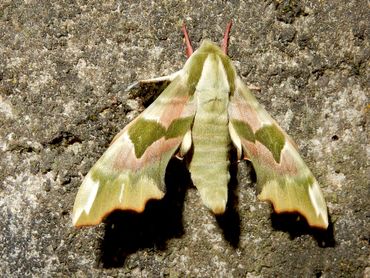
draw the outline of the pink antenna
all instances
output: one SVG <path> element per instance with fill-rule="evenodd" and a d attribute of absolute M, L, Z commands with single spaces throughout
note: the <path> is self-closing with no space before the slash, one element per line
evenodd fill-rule
<path fill-rule="evenodd" d="M 227 55 L 228 49 L 229 39 L 229 35 L 232 25 L 232 20 L 229 20 L 231 21 L 227 24 L 226 29 L 224 35 L 223 41 L 221 47 L 222 51 Z"/>
<path fill-rule="evenodd" d="M 185 23 L 183 23 L 182 30 L 182 31 L 184 34 L 185 41 L 186 45 L 186 54 L 188 58 L 192 55 L 194 51 L 193 50 L 186 27 Z"/>

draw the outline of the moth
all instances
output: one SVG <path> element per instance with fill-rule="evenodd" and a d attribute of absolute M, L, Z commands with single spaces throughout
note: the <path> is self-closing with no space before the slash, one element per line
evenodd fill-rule
<path fill-rule="evenodd" d="M 118 209 L 142 212 L 149 199 L 161 199 L 165 193 L 164 179 L 167 165 L 173 156 L 181 157 L 191 156 L 188 167 L 193 183 L 197 189 L 205 206 L 215 214 L 223 214 L 226 208 L 228 193 L 227 186 L 230 178 L 229 169 L 229 154 L 231 145 L 235 147 L 238 158 L 251 161 L 256 173 L 259 200 L 270 200 L 276 213 L 293 212 L 303 215 L 310 226 L 326 229 L 328 225 L 327 206 L 317 181 L 298 153 L 296 145 L 292 140 L 258 102 L 249 89 L 237 74 L 234 66 L 227 53 L 231 21 L 227 26 L 221 48 L 206 39 L 194 53 L 185 25 L 183 27 L 188 59 L 182 69 L 168 76 L 144 80 L 138 82 L 152 82 L 169 81 L 169 84 L 154 102 L 116 136 L 107 150 L 87 174 L 78 192 L 74 205 L 72 217 L 73 225 L 77 226 L 94 225 L 99 223 L 111 212 Z"/>

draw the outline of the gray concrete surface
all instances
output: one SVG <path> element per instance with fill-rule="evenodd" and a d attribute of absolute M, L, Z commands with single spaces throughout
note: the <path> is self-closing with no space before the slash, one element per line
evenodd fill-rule
<path fill-rule="evenodd" d="M 369 130 L 369 5 L 367 1 L 237 1 L 18 1 L 2 0 L 0 6 L 0 275 L 4 277 L 313 277 L 369 277 Z M 168 74 L 181 68 L 185 61 L 181 24 L 186 22 L 195 47 L 206 37 L 220 43 L 225 25 L 231 18 L 234 22 L 230 42 L 229 53 L 245 82 L 262 88 L 255 94 L 272 115 L 296 141 L 305 160 L 320 182 L 329 207 L 331 225 L 327 232 L 310 229 L 295 216 L 271 214 L 271 206 L 256 199 L 255 178 L 251 166 L 246 163 L 235 164 L 232 170 L 234 178 L 230 186 L 230 208 L 225 216 L 216 218 L 204 208 L 181 163 L 174 161 L 168 169 L 168 193 L 163 201 L 150 203 L 144 214 L 113 213 L 104 224 L 95 227 L 78 229 L 72 227 L 70 217 L 74 199 L 83 177 L 107 147 L 112 137 L 150 103 L 154 97 L 145 93 L 126 94 L 123 90 L 135 80 Z"/>

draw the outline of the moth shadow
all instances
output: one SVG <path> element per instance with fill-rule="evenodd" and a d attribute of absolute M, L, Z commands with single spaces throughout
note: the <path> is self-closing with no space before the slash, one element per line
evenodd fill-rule
<path fill-rule="evenodd" d="M 309 235 L 313 237 L 316 241 L 320 247 L 334 247 L 336 243 L 334 236 L 334 230 L 330 215 L 329 216 L 329 226 L 327 230 L 316 228 L 310 227 L 304 217 L 297 213 L 279 213 L 272 212 L 270 217 L 271 221 L 271 225 L 273 229 L 281 231 L 288 233 L 291 239 L 294 239 L 303 235 Z M 257 176 L 255 171 L 252 166 L 250 174 L 251 179 L 255 184 L 257 181 Z M 272 205 L 271 208 L 273 210 Z"/>
<path fill-rule="evenodd" d="M 233 248 L 237 248 L 239 246 L 241 230 L 240 223 L 240 215 L 238 210 L 239 198 L 237 192 L 238 182 L 237 175 L 237 171 L 238 167 L 235 158 L 230 165 L 229 171 L 230 173 L 230 181 L 228 185 L 228 197 L 227 208 L 224 214 L 220 215 L 216 215 L 216 220 L 219 226 L 222 230 L 224 238 Z M 232 153 L 231 155 L 237 155 Z"/>
<path fill-rule="evenodd" d="M 124 266 L 127 257 L 140 249 L 151 248 L 163 251 L 166 247 L 166 241 L 172 238 L 180 238 L 184 233 L 182 218 L 182 214 L 185 195 L 190 178 L 188 171 L 181 161 L 172 158 L 166 170 L 166 193 L 163 199 L 158 201 L 154 200 L 148 202 L 143 213 L 137 213 L 130 211 L 115 211 L 106 218 L 105 234 L 100 244 L 101 254 L 98 262 L 105 268 L 112 268 Z"/>
<path fill-rule="evenodd" d="M 317 242 L 320 247 L 334 247 L 336 244 L 334 234 L 334 228 L 329 214 L 329 226 L 327 230 L 317 228 L 313 228 L 309 226 L 306 220 L 298 214 L 286 213 L 279 214 L 275 213 L 271 213 L 271 219 L 272 227 L 276 230 L 288 232 L 291 239 L 294 239 L 300 236 L 305 235 L 309 235 L 313 237 Z"/>

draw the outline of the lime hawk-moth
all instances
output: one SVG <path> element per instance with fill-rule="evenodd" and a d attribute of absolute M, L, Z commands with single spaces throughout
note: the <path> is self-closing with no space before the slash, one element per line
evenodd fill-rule
<path fill-rule="evenodd" d="M 169 84 L 154 102 L 116 136 L 107 150 L 87 174 L 78 192 L 73 209 L 72 221 L 75 226 L 93 225 L 101 222 L 106 215 L 117 209 L 142 212 L 148 200 L 163 198 L 165 190 L 164 179 L 167 165 L 173 156 L 182 157 L 192 154 L 188 167 L 193 182 L 199 193 L 204 205 L 216 214 L 221 214 L 225 211 L 228 194 L 227 186 L 230 178 L 229 169 L 229 153 L 231 144 L 236 148 L 238 159 L 250 160 L 256 172 L 258 195 L 261 200 L 270 200 L 276 213 L 287 212 L 297 212 L 304 216 L 310 226 L 326 229 L 328 225 L 328 217 L 326 204 L 317 181 L 298 153 L 296 145 L 258 102 L 249 89 L 238 75 L 232 62 L 227 55 L 228 41 L 231 23 L 228 23 L 221 48 L 206 39 L 197 50 L 193 51 L 185 26 L 183 26 L 188 58 L 183 68 L 171 75 L 138 82 L 150 82 L 169 81 Z"/>

